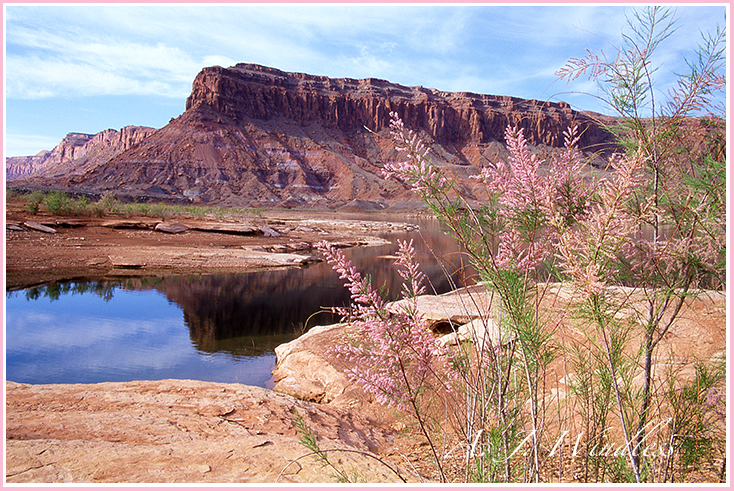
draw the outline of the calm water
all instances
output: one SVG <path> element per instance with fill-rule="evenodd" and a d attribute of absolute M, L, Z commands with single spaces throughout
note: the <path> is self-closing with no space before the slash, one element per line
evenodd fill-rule
<path fill-rule="evenodd" d="M 55 284 L 6 294 L 6 379 L 24 383 L 86 383 L 174 378 L 222 382 L 237 382 L 264 387 L 270 387 L 275 347 L 293 339 L 314 325 L 338 322 L 333 315 L 319 312 L 323 307 L 348 305 L 349 296 L 337 274 L 326 264 L 320 263 L 307 268 L 230 275 L 178 276 L 166 278 L 139 278 L 117 281 Z M 454 270 L 449 261 L 437 262 L 430 249 L 451 250 L 451 242 L 431 224 L 428 231 L 386 235 L 390 240 L 414 238 L 422 267 L 439 293 L 450 289 L 443 269 Z M 372 248 L 356 248 L 345 251 L 359 269 L 371 275 L 374 284 L 388 288 L 394 298 L 401 288 L 389 256 L 396 252 L 397 244 Z"/>

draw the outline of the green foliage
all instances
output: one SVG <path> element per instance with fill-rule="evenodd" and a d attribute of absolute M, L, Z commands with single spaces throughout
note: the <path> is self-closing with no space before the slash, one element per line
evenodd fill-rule
<path fill-rule="evenodd" d="M 67 283 L 54 283 L 44 286 L 34 287 L 26 290 L 25 295 L 28 300 L 36 300 L 43 297 L 49 298 L 51 302 L 58 300 L 64 295 L 73 294 L 71 295 L 90 293 L 98 296 L 106 301 L 110 301 L 114 295 L 114 291 L 118 284 L 103 281 L 97 282 Z"/>
<path fill-rule="evenodd" d="M 210 216 L 220 219 L 231 218 L 237 219 L 245 217 L 262 216 L 263 209 L 229 208 L 223 208 L 189 205 L 173 205 L 162 203 L 123 203 L 110 191 L 105 192 L 97 201 L 91 201 L 86 195 L 74 199 L 66 193 L 59 191 L 54 191 L 47 193 L 39 190 L 35 190 L 25 198 L 25 209 L 32 214 L 37 214 L 42 206 L 50 213 L 56 215 L 84 215 L 101 217 L 107 215 L 117 215 L 127 217 L 139 215 L 159 218 L 163 220 L 173 217 L 190 217 L 203 219 Z"/>
<path fill-rule="evenodd" d="M 34 190 L 26 199 L 25 207 L 27 211 L 35 215 L 39 212 L 40 203 L 44 200 L 44 193 L 39 190 Z"/>
<path fill-rule="evenodd" d="M 50 193 L 45 196 L 43 203 L 46 209 L 52 214 L 57 215 L 67 214 L 70 210 L 71 206 L 71 202 L 68 196 L 60 192 L 56 191 Z"/>
<path fill-rule="evenodd" d="M 103 215 L 107 213 L 111 214 L 118 213 L 121 208 L 121 204 L 114 195 L 112 192 L 106 191 L 99 199 L 96 204 L 96 210 L 99 215 Z"/>
<path fill-rule="evenodd" d="M 680 473 L 680 480 L 686 481 L 692 469 L 700 469 L 704 464 L 712 462 L 716 457 L 723 459 L 726 454 L 726 405 L 725 401 L 726 385 L 726 363 L 723 359 L 713 365 L 701 362 L 695 364 L 695 378 L 681 386 L 676 386 L 674 373 L 670 378 L 666 396 L 670 402 L 671 416 L 670 438 L 673 452 L 678 458 L 677 469 L 673 469 L 673 459 L 665 470 L 667 476 L 676 471 Z"/>

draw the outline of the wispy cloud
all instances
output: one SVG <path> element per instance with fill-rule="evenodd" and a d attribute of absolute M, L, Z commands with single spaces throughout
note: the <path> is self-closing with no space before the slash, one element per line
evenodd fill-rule
<path fill-rule="evenodd" d="M 129 40 L 83 35 L 73 32 L 50 32 L 46 30 L 34 31 L 24 28 L 17 28 L 9 32 L 8 49 L 5 61 L 7 98 L 36 98 L 56 96 L 115 94 L 126 94 L 157 95 L 171 97 L 185 97 L 187 86 L 201 66 L 179 48 L 162 44 L 145 44 Z"/>
<path fill-rule="evenodd" d="M 440 72 L 455 72 L 496 79 L 495 83 L 480 83 L 475 87 L 502 86 L 497 76 L 504 72 L 505 84 L 517 87 L 518 81 L 534 79 L 540 73 L 551 73 L 569 56 L 580 55 L 587 46 L 597 49 L 617 43 L 630 8 L 573 6 L 564 7 L 426 6 L 305 6 L 223 5 L 214 7 L 188 6 L 30 7 L 8 7 L 6 72 L 9 98 L 32 98 L 83 93 L 96 94 L 155 94 L 166 97 L 185 97 L 192 79 L 204 65 L 254 62 L 289 70 L 350 77 L 375 76 L 399 82 L 401 73 L 435 73 L 438 80 L 447 78 Z M 710 15 L 697 14 L 695 10 L 681 10 L 688 25 L 710 22 Z M 430 77 L 422 85 L 435 86 Z"/>

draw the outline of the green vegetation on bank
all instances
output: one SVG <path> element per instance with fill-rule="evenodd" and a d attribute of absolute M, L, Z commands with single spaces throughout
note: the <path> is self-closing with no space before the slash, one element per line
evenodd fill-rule
<path fill-rule="evenodd" d="M 46 192 L 37 190 L 24 194 L 14 189 L 6 189 L 6 199 L 17 199 L 25 200 L 25 210 L 32 214 L 37 214 L 43 209 L 52 215 L 77 216 L 119 216 L 123 217 L 138 216 L 158 217 L 164 220 L 175 217 L 204 218 L 241 218 L 261 215 L 262 210 L 257 208 L 221 208 L 210 206 L 187 205 L 159 203 L 124 203 L 119 200 L 110 192 L 106 192 L 98 200 L 93 201 L 87 196 L 75 197 L 59 191 Z"/>

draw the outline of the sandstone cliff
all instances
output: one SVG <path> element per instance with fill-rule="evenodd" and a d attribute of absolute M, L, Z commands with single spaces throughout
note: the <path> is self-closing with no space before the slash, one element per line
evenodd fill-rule
<path fill-rule="evenodd" d="M 9 157 L 6 158 L 6 180 L 9 181 L 23 177 L 43 168 L 51 152 L 47 150 L 44 150 L 33 156 Z"/>
<path fill-rule="evenodd" d="M 80 175 L 107 161 L 143 140 L 155 130 L 153 128 L 137 126 L 126 126 L 120 130 L 108 129 L 96 134 L 70 133 L 51 151 L 43 151 L 32 157 L 10 157 L 6 159 L 6 179 L 10 181 L 27 177 L 41 178 L 66 177 L 73 175 Z"/>
<path fill-rule="evenodd" d="M 338 128 L 343 131 L 360 131 L 365 127 L 378 131 L 388 126 L 391 110 L 399 113 L 408 127 L 425 131 L 438 144 L 483 144 L 502 140 L 507 125 L 522 126 L 530 143 L 557 147 L 563 144 L 563 133 L 569 125 L 576 124 L 585 132 L 581 144 L 588 148 L 609 143 L 609 135 L 600 128 L 591 115 L 572 110 L 568 104 L 519 99 L 511 97 L 447 92 L 421 87 L 407 87 L 377 79 L 339 79 L 295 73 L 249 64 L 239 64 L 230 68 L 215 67 L 205 68 L 194 80 L 192 93 L 187 100 L 187 111 L 205 106 L 234 121 L 286 119 L 303 126 L 315 124 L 328 128 Z"/>
<path fill-rule="evenodd" d="M 396 111 L 410 128 L 418 130 L 432 151 L 432 159 L 460 183 L 470 197 L 475 191 L 467 177 L 478 172 L 478 167 L 502 159 L 506 154 L 503 137 L 507 125 L 520 125 L 536 151 L 552 151 L 562 145 L 562 131 L 575 124 L 583 131 L 581 145 L 587 152 L 602 152 L 610 148 L 611 137 L 595 122 L 598 116 L 574 111 L 566 103 L 550 103 L 497 96 L 446 92 L 420 87 L 407 87 L 376 79 L 337 79 L 282 71 L 257 65 L 241 64 L 229 68 L 213 67 L 203 69 L 194 81 L 185 112 L 162 129 L 146 134 L 143 140 L 102 163 L 95 161 L 59 172 L 42 174 L 32 182 L 91 192 L 111 191 L 120 194 L 168 199 L 175 198 L 227 206 L 305 206 L 329 208 L 347 207 L 360 209 L 413 208 L 416 199 L 399 183 L 382 179 L 380 170 L 384 163 L 397 158 L 387 131 L 390 112 Z"/>

